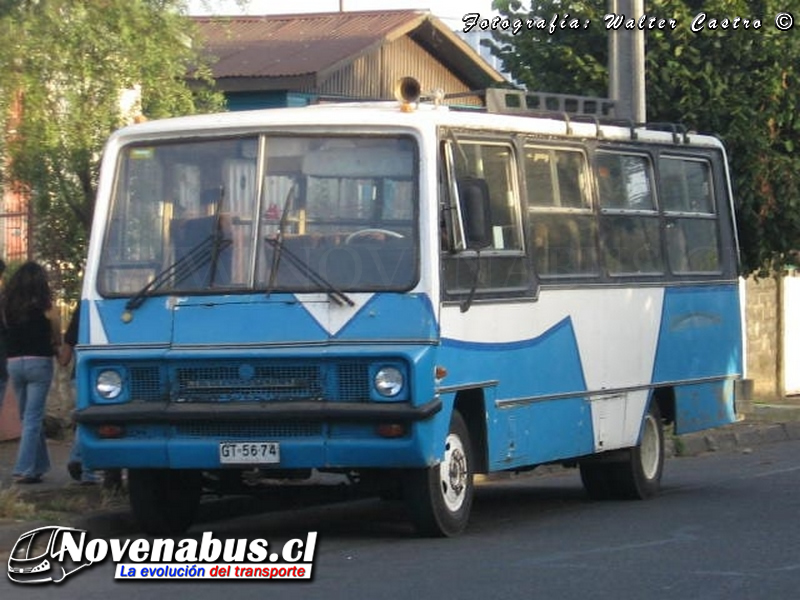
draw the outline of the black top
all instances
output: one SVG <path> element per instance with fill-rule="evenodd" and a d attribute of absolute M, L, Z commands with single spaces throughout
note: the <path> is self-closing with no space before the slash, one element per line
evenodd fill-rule
<path fill-rule="evenodd" d="M 79 319 L 80 307 L 77 307 L 73 313 L 67 328 L 64 334 L 64 343 L 73 347 L 77 345 L 78 335 Z"/>
<path fill-rule="evenodd" d="M 6 337 L 6 333 L 2 327 L 0 327 L 0 381 L 8 379 L 7 364 Z"/>
<path fill-rule="evenodd" d="M 7 328 L 5 332 L 7 358 L 27 356 L 51 357 L 55 355 L 55 350 L 53 345 L 52 328 L 50 320 L 42 311 L 32 310 L 25 320 L 14 323 L 6 323 Z"/>

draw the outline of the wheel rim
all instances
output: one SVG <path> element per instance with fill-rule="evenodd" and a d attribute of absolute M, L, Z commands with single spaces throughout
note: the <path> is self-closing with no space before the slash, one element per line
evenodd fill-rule
<path fill-rule="evenodd" d="M 659 441 L 658 424 L 652 415 L 647 415 L 645 419 L 640 448 L 640 458 L 643 473 L 648 481 L 656 478 L 659 469 L 661 449 Z"/>
<path fill-rule="evenodd" d="M 468 469 L 466 453 L 460 436 L 450 433 L 446 439 L 444 460 L 441 462 L 439 470 L 440 476 L 440 486 L 444 503 L 450 511 L 455 512 L 461 508 L 465 501 L 468 482 Z"/>

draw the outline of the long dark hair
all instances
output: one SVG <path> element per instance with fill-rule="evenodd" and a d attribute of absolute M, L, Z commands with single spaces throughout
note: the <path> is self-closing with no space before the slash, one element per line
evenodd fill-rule
<path fill-rule="evenodd" d="M 0 307 L 6 324 L 13 324 L 26 321 L 33 312 L 47 312 L 52 306 L 52 295 L 45 270 L 41 265 L 33 261 L 29 261 L 20 266 L 9 279 L 4 288 L 0 300 Z"/>

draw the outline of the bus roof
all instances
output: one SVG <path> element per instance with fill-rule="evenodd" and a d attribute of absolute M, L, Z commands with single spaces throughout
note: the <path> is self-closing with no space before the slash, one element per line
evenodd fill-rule
<path fill-rule="evenodd" d="M 575 140 L 598 139 L 635 143 L 642 142 L 681 146 L 723 147 L 721 141 L 713 135 L 685 132 L 681 126 L 658 124 L 639 125 L 602 122 L 597 119 L 558 113 L 545 113 L 535 116 L 488 113 L 479 109 L 463 109 L 424 103 L 409 105 L 405 110 L 398 102 L 352 102 L 324 103 L 302 107 L 274 108 L 246 111 L 237 111 L 179 117 L 149 121 L 120 129 L 111 136 L 117 143 L 202 135 L 235 135 L 272 129 L 290 129 L 299 128 L 334 132 L 357 129 L 361 131 L 434 130 L 440 127 L 500 132 L 512 132 Z"/>

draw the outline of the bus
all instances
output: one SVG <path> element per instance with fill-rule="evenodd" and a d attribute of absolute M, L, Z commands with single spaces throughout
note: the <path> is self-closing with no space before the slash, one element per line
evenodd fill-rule
<path fill-rule="evenodd" d="M 104 152 L 80 309 L 76 415 L 85 463 L 95 469 L 127 468 L 131 510 L 144 532 L 175 534 L 193 525 L 203 494 L 248 493 L 258 482 L 333 473 L 380 490 L 406 503 L 410 522 L 422 536 L 454 536 L 468 525 L 477 475 L 526 471 L 547 463 L 576 467 L 591 499 L 648 498 L 659 492 L 665 457 L 665 428 L 679 435 L 735 422 L 743 375 L 743 326 L 734 206 L 724 145 L 715 137 L 672 126 L 630 124 L 589 115 L 529 110 L 530 95 L 514 90 L 488 90 L 484 108 L 469 109 L 419 97 L 418 85 L 408 78 L 399 85 L 398 102 L 322 103 L 313 106 L 181 117 L 132 125 L 111 135 Z"/>

